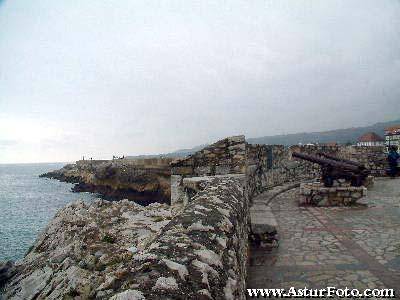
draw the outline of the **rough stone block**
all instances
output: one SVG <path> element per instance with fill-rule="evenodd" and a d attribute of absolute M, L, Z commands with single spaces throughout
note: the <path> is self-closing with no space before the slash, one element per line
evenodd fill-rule
<path fill-rule="evenodd" d="M 218 175 L 222 175 L 232 173 L 231 171 L 231 167 L 228 165 L 218 165 L 216 166 L 215 167 L 215 174 Z"/>
<path fill-rule="evenodd" d="M 250 212 L 251 228 L 252 232 L 256 234 L 260 234 L 276 232 L 276 229 L 278 225 L 276 219 L 274 215 L 269 207 L 263 204 L 255 204 L 250 208 Z"/>
<path fill-rule="evenodd" d="M 192 175 L 193 173 L 193 167 L 187 166 L 185 167 L 176 167 L 172 168 L 172 174 L 181 175 Z"/>
<path fill-rule="evenodd" d="M 229 151 L 232 152 L 240 151 L 244 151 L 246 150 L 246 146 L 245 143 L 239 143 L 241 144 L 232 145 L 228 147 Z"/>
<path fill-rule="evenodd" d="M 198 176 L 199 175 L 212 175 L 211 172 L 211 166 L 199 166 L 195 168 L 194 169 L 194 174 Z"/>
<path fill-rule="evenodd" d="M 343 187 L 345 186 L 325 188 L 321 183 L 303 183 L 300 187 L 300 196 L 299 204 L 303 205 L 306 204 L 317 206 L 346 206 L 354 204 L 357 200 L 365 196 L 366 192 L 366 187 Z"/>
<path fill-rule="evenodd" d="M 243 135 L 238 135 L 240 136 L 236 136 L 228 137 L 227 139 L 228 143 L 245 143 L 245 136 Z"/>

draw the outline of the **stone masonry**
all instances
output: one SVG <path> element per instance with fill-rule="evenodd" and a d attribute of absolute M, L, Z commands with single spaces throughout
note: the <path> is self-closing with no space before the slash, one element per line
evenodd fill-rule
<path fill-rule="evenodd" d="M 349 206 L 353 205 L 360 199 L 366 196 L 368 190 L 363 186 L 359 187 L 349 186 L 325 187 L 322 183 L 317 182 L 315 183 L 302 183 L 300 187 L 300 191 L 299 204 L 302 205 L 325 206 Z"/>
<path fill-rule="evenodd" d="M 184 179 L 195 177 L 214 176 L 232 174 L 246 174 L 246 144 L 244 136 L 236 136 L 224 139 L 213 144 L 205 148 L 186 158 L 179 159 L 171 163 L 171 205 L 176 214 L 188 203 L 190 197 L 191 191 L 190 182 Z"/>

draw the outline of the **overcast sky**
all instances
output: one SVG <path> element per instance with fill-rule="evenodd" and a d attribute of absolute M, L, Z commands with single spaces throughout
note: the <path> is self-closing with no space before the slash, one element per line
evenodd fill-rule
<path fill-rule="evenodd" d="M 134 1 L 8 0 L 0 2 L 0 162 L 75 161 L 83 155 L 95 158 L 111 158 L 113 154 L 128 155 L 160 153 L 211 142 L 230 135 L 243 134 L 249 137 L 360 126 L 398 118 L 400 114 L 400 0 L 331 1 L 327 0 L 280 1 Z"/>

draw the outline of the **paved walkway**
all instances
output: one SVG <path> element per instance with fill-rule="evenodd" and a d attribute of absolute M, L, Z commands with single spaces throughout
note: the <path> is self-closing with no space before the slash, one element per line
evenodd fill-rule
<path fill-rule="evenodd" d="M 349 208 L 327 208 L 297 207 L 298 189 L 294 189 L 277 196 L 270 204 L 278 223 L 279 247 L 274 249 L 261 248 L 252 249 L 249 273 L 248 288 L 288 288 L 292 287 L 301 288 L 324 288 L 328 286 L 355 288 L 361 290 L 369 288 L 391 288 L 400 289 L 400 179 L 378 179 L 368 193 L 368 197 L 361 201 L 367 205 Z M 396 295 L 400 297 L 399 290 Z"/>

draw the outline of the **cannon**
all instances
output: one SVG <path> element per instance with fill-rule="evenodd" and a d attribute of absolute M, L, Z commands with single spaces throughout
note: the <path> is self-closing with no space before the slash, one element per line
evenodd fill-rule
<path fill-rule="evenodd" d="M 341 162 L 353 165 L 358 167 L 363 170 L 367 168 L 362 164 L 358 162 L 346 159 L 340 158 L 337 157 L 323 152 L 318 152 L 317 154 L 320 156 L 325 157 L 325 158 Z"/>
<path fill-rule="evenodd" d="M 352 186 L 362 186 L 365 180 L 370 173 L 364 166 L 359 164 L 355 162 L 350 163 L 335 157 L 334 159 L 330 158 L 325 158 L 298 152 L 293 152 L 292 156 L 296 158 L 319 164 L 321 166 L 322 178 L 323 183 L 327 187 L 332 187 L 334 180 L 340 179 L 344 179 L 350 182 Z"/>

